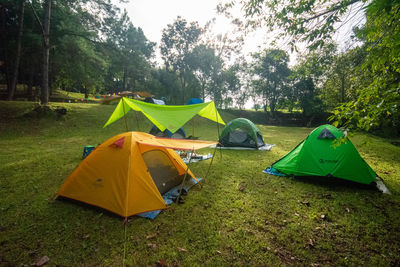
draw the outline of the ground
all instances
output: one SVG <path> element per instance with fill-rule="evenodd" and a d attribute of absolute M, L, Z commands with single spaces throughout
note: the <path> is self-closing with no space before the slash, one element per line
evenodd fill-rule
<path fill-rule="evenodd" d="M 116 106 L 92 104 L 52 104 L 53 108 L 62 106 L 68 110 L 65 116 L 48 115 L 41 119 L 31 113 L 33 104 L 29 102 L 0 102 L 0 258 L 0 266 L 30 265 L 45 256 L 49 257 L 48 266 L 121 266 L 124 260 L 128 266 L 162 264 L 185 266 L 202 265 L 310 265 L 314 266 L 343 265 L 399 266 L 400 259 L 400 147 L 392 145 L 389 140 L 359 133 L 353 133 L 351 139 L 364 159 L 384 180 L 393 195 L 385 195 L 370 187 L 334 180 L 284 178 L 263 174 L 263 170 L 292 149 L 307 136 L 312 128 L 265 126 L 259 125 L 265 141 L 277 145 L 270 151 L 217 151 L 209 176 L 205 177 L 210 160 L 189 165 L 196 176 L 206 178 L 191 190 L 181 205 L 173 204 L 169 210 L 164 211 L 153 221 L 135 216 L 131 217 L 124 228 L 122 218 L 99 209 L 63 200 L 55 200 L 55 193 L 80 161 L 84 145 L 96 145 L 125 130 L 123 119 L 103 129 L 103 126 Z M 190 135 L 194 124 L 194 135 L 206 140 L 216 140 L 218 133 L 215 123 L 196 116 L 194 123 L 190 122 L 184 127 Z M 132 112 L 128 116 L 128 130 L 148 131 L 151 127 L 145 118 Z M 225 122 L 235 118 L 231 113 L 221 112 Z M 213 149 L 203 149 L 201 153 L 212 153 Z"/>

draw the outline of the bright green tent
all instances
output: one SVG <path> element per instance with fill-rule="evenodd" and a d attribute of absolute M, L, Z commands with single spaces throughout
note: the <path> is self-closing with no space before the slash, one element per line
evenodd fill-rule
<path fill-rule="evenodd" d="M 207 118 L 221 124 L 225 125 L 216 108 L 214 102 L 189 105 L 178 105 L 174 106 L 153 104 L 127 98 L 123 97 L 120 101 L 109 119 L 104 126 L 105 127 L 121 118 L 131 109 L 142 112 L 148 119 L 162 131 L 166 129 L 174 133 L 188 121 L 197 114 L 200 116 Z"/>
<path fill-rule="evenodd" d="M 322 125 L 311 132 L 307 138 L 294 149 L 271 166 L 273 168 L 286 175 L 303 176 L 330 176 L 348 180 L 364 184 L 369 184 L 376 181 L 377 175 L 365 161 L 361 157 L 354 146 L 348 138 L 344 143 L 340 141 L 336 143 L 334 141 L 344 136 L 342 132 L 335 127 L 330 125 Z"/>

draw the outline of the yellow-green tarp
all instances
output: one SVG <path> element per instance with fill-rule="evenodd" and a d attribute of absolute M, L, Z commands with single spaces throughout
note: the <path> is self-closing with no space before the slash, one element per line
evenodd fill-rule
<path fill-rule="evenodd" d="M 121 118 L 131 109 L 142 112 L 152 123 L 162 131 L 166 129 L 174 133 L 197 114 L 202 117 L 207 118 L 218 123 L 225 125 L 216 108 L 214 102 L 210 102 L 190 105 L 160 105 L 148 103 L 123 97 L 120 101 L 109 119 L 104 126 L 105 127 Z"/>

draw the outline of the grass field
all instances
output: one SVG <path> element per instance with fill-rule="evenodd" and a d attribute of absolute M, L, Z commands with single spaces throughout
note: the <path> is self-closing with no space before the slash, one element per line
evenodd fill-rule
<path fill-rule="evenodd" d="M 266 266 L 286 265 L 331 266 L 335 265 L 400 266 L 400 148 L 391 144 L 388 140 L 364 134 L 356 134 L 351 138 L 362 156 L 384 180 L 393 195 L 383 195 L 373 188 L 335 180 L 281 178 L 264 174 L 263 170 L 289 151 L 308 135 L 311 128 L 259 126 L 263 133 L 265 142 L 277 145 L 270 151 L 225 151 L 217 153 L 209 176 L 190 191 L 181 205 L 173 204 L 171 209 L 164 211 L 153 221 L 135 216 L 131 217 L 126 225 L 126 244 L 124 238 L 123 219 L 100 209 L 67 201 L 54 200 L 55 193 L 75 167 L 80 163 L 83 147 L 89 144 L 96 145 L 125 130 L 123 119 L 106 128 L 102 127 L 115 107 L 92 104 L 51 104 L 65 107 L 68 111 L 65 117 L 58 119 L 52 116 L 40 119 L 23 115 L 31 110 L 33 104 L 28 102 L 0 102 L 0 266 L 23 266 L 31 264 L 46 255 L 49 259 L 48 266 L 121 266 L 126 245 L 126 264 L 131 266 L 159 264 L 173 266 L 261 265 Z M 195 121 L 195 135 L 206 140 L 217 140 L 217 129 L 214 123 L 196 116 Z M 128 114 L 129 130 L 149 131 L 151 125 L 140 113 L 137 117 L 133 112 Z M 193 172 L 199 177 L 204 177 L 210 161 L 189 164 Z M 234 116 L 221 112 L 225 121 L 231 120 Z M 187 133 L 192 134 L 192 122 L 185 126 Z M 206 149 L 200 152 L 209 153 L 212 149 Z"/>

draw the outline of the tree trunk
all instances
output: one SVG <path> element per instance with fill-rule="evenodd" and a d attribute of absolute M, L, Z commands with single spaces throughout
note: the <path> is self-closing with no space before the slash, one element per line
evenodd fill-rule
<path fill-rule="evenodd" d="M 33 101 L 34 97 L 33 96 L 33 87 L 34 71 L 32 66 L 29 71 L 28 78 L 28 84 L 27 97 L 29 101 Z"/>
<path fill-rule="evenodd" d="M 51 4 L 51 0 L 46 0 L 44 5 L 45 11 L 44 15 L 43 32 L 43 46 L 42 69 L 42 75 L 41 98 L 41 103 L 42 105 L 46 105 L 48 104 L 49 94 L 49 86 L 48 82 L 49 72 L 49 38 L 50 22 Z"/>
<path fill-rule="evenodd" d="M 4 62 L 5 75 L 7 87 L 7 91 L 9 91 L 11 86 L 10 85 L 10 73 L 9 69 L 8 52 L 8 41 L 6 25 L 6 14 L 5 12 L 6 8 L 2 5 L 0 5 L 0 21 L 1 25 L 0 32 L 1 30 L 0 36 L 1 42 L 1 46 Z"/>
<path fill-rule="evenodd" d="M 85 100 L 88 99 L 88 91 L 86 85 L 84 85 L 83 89 L 84 87 L 84 94 Z"/>
<path fill-rule="evenodd" d="M 19 21 L 18 20 L 19 25 L 17 41 L 17 48 L 15 62 L 13 74 L 8 93 L 8 97 L 7 100 L 12 101 L 14 97 L 16 90 L 18 78 L 18 72 L 20 63 L 21 51 L 21 47 L 23 31 L 24 15 L 24 8 L 25 0 L 20 0 Z"/>
<path fill-rule="evenodd" d="M 123 68 L 123 78 L 122 91 L 126 91 L 127 79 L 127 68 L 125 65 Z"/>

